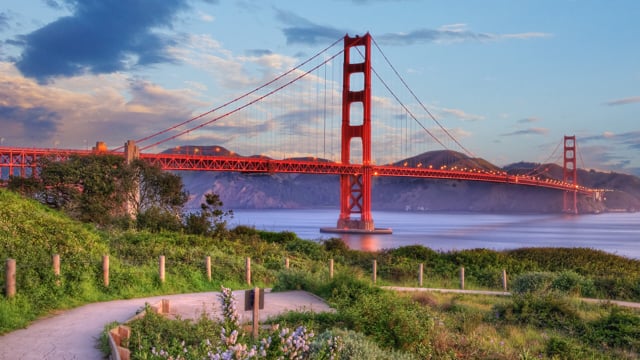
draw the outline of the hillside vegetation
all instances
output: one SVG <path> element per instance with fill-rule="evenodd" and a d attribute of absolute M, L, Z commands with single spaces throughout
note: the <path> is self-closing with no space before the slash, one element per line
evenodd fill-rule
<path fill-rule="evenodd" d="M 279 289 L 305 289 L 323 297 L 338 310 L 335 315 L 318 316 L 310 314 L 288 315 L 277 321 L 290 326 L 303 323 L 318 334 L 326 330 L 337 335 L 344 328 L 352 332 L 340 334 L 359 350 L 379 348 L 381 358 L 400 358 L 391 351 L 421 358 L 488 358 L 507 359 L 528 356 L 551 358 L 567 352 L 593 358 L 637 358 L 640 320 L 637 313 L 575 302 L 567 296 L 581 296 L 640 301 L 640 261 L 588 249 L 523 249 L 499 252 L 481 249 L 449 252 L 437 252 L 419 245 L 370 253 L 350 250 L 338 238 L 319 243 L 300 239 L 294 234 L 265 232 L 242 226 L 204 236 L 170 232 L 96 230 L 92 225 L 79 223 L 34 201 L 0 189 L 0 259 L 14 258 L 18 264 L 17 295 L 10 300 L 0 295 L 0 333 L 23 327 L 34 319 L 55 310 L 76 306 L 88 302 L 166 293 L 201 291 L 219 291 L 221 285 L 237 289 L 244 287 L 244 259 L 251 256 L 254 284 Z M 425 263 L 425 286 L 457 288 L 459 266 L 465 266 L 467 288 L 501 290 L 501 270 L 506 269 L 511 279 L 511 288 L 519 294 L 512 299 L 435 295 L 401 295 L 381 290 L 371 284 L 371 265 L 374 258 L 378 265 L 378 284 L 415 285 L 418 263 Z M 111 257 L 111 282 L 107 288 L 102 282 L 101 260 L 105 253 Z M 167 261 L 167 282 L 160 283 L 157 272 L 157 257 L 165 254 Z M 63 262 L 59 280 L 51 274 L 51 255 L 59 253 Z M 203 265 L 205 256 L 212 256 L 213 280 L 207 281 Z M 332 280 L 328 279 L 327 261 L 335 259 L 337 276 Z M 150 333 L 160 347 L 165 341 L 160 334 Z M 0 272 L 0 288 L 5 288 L 4 267 Z M 290 258 L 291 270 L 284 269 L 284 257 Z M 175 326 L 154 324 L 152 331 Z M 181 331 L 186 337 L 198 332 Z M 188 341 L 204 341 L 191 336 Z"/>

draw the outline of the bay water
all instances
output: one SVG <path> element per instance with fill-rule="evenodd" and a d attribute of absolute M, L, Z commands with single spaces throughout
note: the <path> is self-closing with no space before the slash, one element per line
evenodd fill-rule
<path fill-rule="evenodd" d="M 577 247 L 597 249 L 631 258 L 640 259 L 640 213 L 608 213 L 587 215 L 537 214 L 495 214 L 374 211 L 372 214 L 376 227 L 393 229 L 393 233 L 386 235 L 369 234 L 365 235 L 320 233 L 319 228 L 324 227 L 335 227 L 339 213 L 339 209 L 282 209 L 248 210 L 239 209 L 234 211 L 234 217 L 230 222 L 230 227 L 241 225 L 251 226 L 261 230 L 294 232 L 301 238 L 311 240 L 320 240 L 335 237 L 342 238 L 351 249 L 371 251 L 417 244 L 441 251 L 483 248 L 498 250 L 532 247 Z"/>

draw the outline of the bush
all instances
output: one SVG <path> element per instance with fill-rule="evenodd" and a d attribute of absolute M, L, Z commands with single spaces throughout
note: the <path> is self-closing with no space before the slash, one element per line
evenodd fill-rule
<path fill-rule="evenodd" d="M 549 272 L 528 272 L 530 273 L 525 273 L 518 276 L 512 281 L 511 288 L 513 293 L 520 294 L 542 292 L 547 292 L 551 288 L 551 284 L 555 277 L 553 273 Z"/>
<path fill-rule="evenodd" d="M 510 323 L 529 325 L 541 328 L 551 328 L 565 331 L 569 333 L 581 333 L 584 331 L 582 322 L 579 316 L 576 305 L 568 298 L 554 294 L 536 294 L 529 293 L 522 295 L 514 295 L 510 303 L 495 305 L 493 309 L 498 320 Z"/>
<path fill-rule="evenodd" d="M 433 319 L 430 311 L 407 297 L 402 296 L 376 288 L 363 281 L 344 276 L 340 276 L 334 279 L 329 285 L 332 294 L 328 298 L 329 303 L 335 305 L 339 314 L 343 316 L 344 321 L 354 330 L 372 337 L 376 342 L 384 347 L 403 350 L 426 358 L 431 352 L 429 337 L 433 326 Z"/>
<path fill-rule="evenodd" d="M 575 296 L 589 296 L 594 293 L 593 282 L 584 278 L 584 277 L 572 271 L 563 271 L 556 276 L 552 281 L 550 286 L 552 290 L 558 291 L 564 294 Z"/>
<path fill-rule="evenodd" d="M 604 346 L 617 347 L 630 350 L 636 352 L 640 352 L 640 316 L 632 311 L 627 310 L 616 307 L 613 307 L 608 315 L 591 323 L 590 324 L 591 331 L 587 334 L 587 338 L 594 346 Z"/>
<path fill-rule="evenodd" d="M 363 359 L 378 360 L 388 360 L 392 359 L 399 360 L 411 360 L 416 358 L 412 355 L 407 353 L 391 350 L 382 349 L 375 343 L 371 341 L 361 334 L 353 331 L 333 330 L 327 334 L 332 334 L 335 336 L 339 336 L 342 342 L 342 350 L 337 358 L 339 360 Z M 328 336 L 324 333 L 319 336 L 320 340 Z"/>
<path fill-rule="evenodd" d="M 276 282 L 273 287 L 273 291 L 298 290 L 303 290 L 316 293 L 319 292 L 322 286 L 322 281 L 317 275 L 304 270 L 294 269 L 290 269 L 279 272 L 277 276 Z"/>

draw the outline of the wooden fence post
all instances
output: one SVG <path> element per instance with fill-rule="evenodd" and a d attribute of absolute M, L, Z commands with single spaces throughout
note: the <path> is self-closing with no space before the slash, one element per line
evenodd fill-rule
<path fill-rule="evenodd" d="M 249 285 L 251 285 L 251 258 L 247 256 L 245 265 L 246 269 L 246 283 Z"/>
<path fill-rule="evenodd" d="M 254 295 L 253 302 L 253 313 L 252 332 L 252 336 L 254 340 L 258 340 L 259 328 L 259 319 L 260 297 L 260 288 L 256 287 L 254 288 L 253 297 Z"/>
<path fill-rule="evenodd" d="M 59 280 L 60 274 L 60 255 L 55 253 L 52 257 L 52 263 L 53 271 L 55 279 L 56 286 L 60 286 L 60 278 Z"/>
<path fill-rule="evenodd" d="M 421 263 L 419 265 L 419 272 L 418 277 L 419 287 L 422 287 L 423 285 L 423 279 L 424 265 L 425 264 Z"/>
<path fill-rule="evenodd" d="M 103 255 L 102 263 L 103 271 L 103 282 L 105 287 L 109 287 L 109 279 L 110 281 L 109 274 L 109 255 Z"/>
<path fill-rule="evenodd" d="M 205 264 L 207 279 L 210 283 L 212 279 L 211 264 L 211 258 L 210 256 L 206 256 L 205 260 Z"/>
<path fill-rule="evenodd" d="M 330 259 L 329 262 L 329 275 L 330 279 L 333 279 L 334 273 L 334 259 Z"/>
<path fill-rule="evenodd" d="M 508 288 L 507 276 L 506 269 L 503 269 L 502 273 L 503 291 L 506 292 L 507 292 Z"/>
<path fill-rule="evenodd" d="M 372 276 L 372 280 L 375 285 L 377 281 L 377 261 L 375 258 L 373 261 Z"/>
<path fill-rule="evenodd" d="M 16 293 L 16 259 L 6 259 L 6 272 L 5 274 L 6 278 L 5 282 L 6 290 L 6 298 L 13 298 Z"/>
<path fill-rule="evenodd" d="M 465 269 L 466 268 L 462 267 L 460 269 L 460 287 L 463 291 L 465 287 Z"/>
<path fill-rule="evenodd" d="M 160 282 L 163 283 L 164 283 L 165 279 L 165 257 L 164 255 L 160 255 L 159 258 L 159 274 Z"/>

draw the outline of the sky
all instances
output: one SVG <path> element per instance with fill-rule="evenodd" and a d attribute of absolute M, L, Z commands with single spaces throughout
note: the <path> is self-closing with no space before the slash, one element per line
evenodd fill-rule
<path fill-rule="evenodd" d="M 640 21 L 640 2 L 633 0 L 530 0 L 442 1 L 399 0 L 296 0 L 23 0 L 4 3 L 0 10 L 0 146 L 86 148 L 101 140 L 114 147 L 186 120 L 246 92 L 295 66 L 347 34 L 353 36 L 369 32 L 417 97 L 460 142 L 474 154 L 501 166 L 519 161 L 544 162 L 562 155 L 554 151 L 565 135 L 576 135 L 580 167 L 640 175 Z M 179 139 L 184 144 L 221 145 L 232 136 L 216 130 Z"/>

